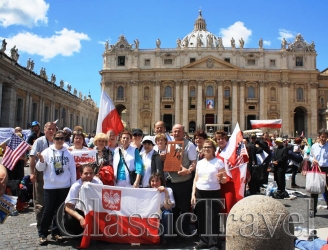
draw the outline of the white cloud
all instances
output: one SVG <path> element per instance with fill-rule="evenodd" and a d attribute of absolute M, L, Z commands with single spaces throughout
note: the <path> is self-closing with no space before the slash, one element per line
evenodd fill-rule
<path fill-rule="evenodd" d="M 264 45 L 269 46 L 271 45 L 271 41 L 268 41 L 264 40 L 263 43 Z"/>
<path fill-rule="evenodd" d="M 19 51 L 20 52 L 25 52 L 32 55 L 37 55 L 41 56 L 43 61 L 48 61 L 53 58 L 59 55 L 66 56 L 70 56 L 74 53 L 80 51 L 81 47 L 81 40 L 90 40 L 87 34 L 77 32 L 73 30 L 69 30 L 65 28 L 63 30 L 55 32 L 56 34 L 50 37 L 42 37 L 32 33 L 28 32 L 19 33 L 12 37 L 6 39 L 7 43 L 7 48 L 6 53 L 9 54 L 11 49 L 15 44 Z"/>
<path fill-rule="evenodd" d="M 247 44 L 252 33 L 252 30 L 251 30 L 244 26 L 244 23 L 240 21 L 237 21 L 232 25 L 227 28 L 222 28 L 220 31 L 220 36 L 222 37 L 223 45 L 226 47 L 231 47 L 231 42 L 232 36 L 235 40 L 235 43 L 237 47 L 239 46 L 239 42 L 238 42 L 240 38 L 243 38 L 245 45 Z"/>
<path fill-rule="evenodd" d="M 287 40 L 291 38 L 294 38 L 295 36 L 292 31 L 289 31 L 285 29 L 279 29 L 279 35 L 281 35 L 277 38 L 280 40 L 284 40 L 282 39 L 285 38 Z"/>
<path fill-rule="evenodd" d="M 49 4 L 42 0 L 0 0 L 0 25 L 6 27 L 13 25 L 22 25 L 30 27 L 37 26 L 40 24 L 48 24 L 47 12 L 49 8 Z"/>

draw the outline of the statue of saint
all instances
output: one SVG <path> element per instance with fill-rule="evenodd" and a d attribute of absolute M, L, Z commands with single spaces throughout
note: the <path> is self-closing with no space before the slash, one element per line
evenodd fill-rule
<path fill-rule="evenodd" d="M 27 64 L 26 68 L 29 69 L 30 69 L 31 65 L 31 59 L 29 58 L 27 62 Z"/>
<path fill-rule="evenodd" d="M 201 41 L 200 37 L 198 35 L 197 40 L 197 47 L 201 47 L 202 42 Z"/>
<path fill-rule="evenodd" d="M 156 44 L 157 48 L 160 48 L 161 42 L 159 38 L 156 40 Z"/>
<path fill-rule="evenodd" d="M 53 73 L 51 76 L 51 83 L 53 83 L 53 85 L 56 81 L 56 77 Z"/>
<path fill-rule="evenodd" d="M 139 49 L 139 40 L 137 39 L 134 40 L 135 45 L 135 49 Z"/>
<path fill-rule="evenodd" d="M 207 41 L 208 47 L 212 47 L 213 45 L 213 36 L 209 34 L 207 36 Z"/>
<path fill-rule="evenodd" d="M 73 92 L 75 96 L 77 95 L 77 91 L 75 87 Z"/>
<path fill-rule="evenodd" d="M 7 49 L 6 48 L 7 43 L 5 39 L 3 39 L 2 42 L 1 52 L 3 52 Z"/>
<path fill-rule="evenodd" d="M 70 92 L 71 92 L 71 85 L 69 83 L 67 86 L 67 91 Z"/>
<path fill-rule="evenodd" d="M 259 41 L 259 48 L 262 49 L 263 47 L 263 41 L 262 37 Z"/>
<path fill-rule="evenodd" d="M 285 38 L 283 38 L 282 42 L 281 46 L 282 44 L 282 49 L 286 49 L 287 44 L 287 40 L 286 42 Z"/>
<path fill-rule="evenodd" d="M 184 47 L 188 47 L 189 43 L 188 37 L 185 37 L 184 42 Z"/>
<path fill-rule="evenodd" d="M 241 50 L 244 46 L 244 41 L 242 37 L 239 41 L 240 45 Z"/>
<path fill-rule="evenodd" d="M 34 69 L 34 60 L 31 60 L 30 66 L 30 70 L 33 71 Z"/>
<path fill-rule="evenodd" d="M 222 38 L 220 36 L 218 39 L 218 47 L 220 48 L 224 47 L 223 46 Z"/>
<path fill-rule="evenodd" d="M 14 46 L 11 50 L 11 58 L 14 59 L 15 59 L 16 55 L 16 45 L 14 45 Z"/>
<path fill-rule="evenodd" d="M 176 40 L 177 48 L 180 48 L 181 46 L 181 39 L 179 38 Z"/>
<path fill-rule="evenodd" d="M 107 51 L 109 47 L 109 44 L 108 39 L 105 43 L 105 51 Z"/>
<path fill-rule="evenodd" d="M 231 43 L 231 47 L 234 48 L 235 48 L 235 40 L 232 36 Z"/>
<path fill-rule="evenodd" d="M 64 86 L 64 81 L 62 80 L 60 80 L 60 88 L 63 88 Z"/>

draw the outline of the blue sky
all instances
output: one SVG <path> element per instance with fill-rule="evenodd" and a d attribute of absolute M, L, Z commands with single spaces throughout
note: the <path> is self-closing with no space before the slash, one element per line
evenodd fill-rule
<path fill-rule="evenodd" d="M 237 41 L 242 37 L 245 42 L 245 48 L 258 48 L 258 39 L 263 38 L 265 49 L 279 49 L 283 36 L 289 42 L 293 41 L 296 34 L 301 33 L 308 43 L 315 42 L 315 48 L 317 52 L 317 67 L 320 72 L 328 67 L 327 28 L 328 19 L 327 15 L 328 1 L 324 0 L 311 1 L 307 0 L 297 1 L 293 0 L 287 1 L 278 0 L 272 1 L 255 0 L 245 1 L 236 0 L 232 1 L 209 0 L 205 1 L 181 1 L 177 0 L 153 1 L 144 0 L 140 1 L 84 0 L 0 0 L 0 39 L 5 38 L 8 43 L 6 53 L 10 54 L 10 48 L 16 45 L 20 52 L 19 64 L 25 66 L 29 57 L 35 61 L 34 71 L 39 73 L 41 67 L 45 67 L 49 80 L 52 73 L 57 77 L 56 85 L 62 79 L 68 84 L 87 95 L 90 89 L 92 98 L 99 104 L 101 79 L 99 72 L 102 68 L 102 56 L 105 41 L 109 40 L 110 45 L 116 43 L 118 38 L 122 33 L 132 45 L 134 39 L 138 38 L 140 43 L 140 49 L 156 48 L 155 39 L 161 38 L 161 48 L 176 48 L 176 38 L 182 38 L 193 30 L 193 26 L 200 8 L 207 24 L 207 29 L 216 35 L 222 37 L 225 46 L 230 46 L 229 42 L 232 36 Z"/>

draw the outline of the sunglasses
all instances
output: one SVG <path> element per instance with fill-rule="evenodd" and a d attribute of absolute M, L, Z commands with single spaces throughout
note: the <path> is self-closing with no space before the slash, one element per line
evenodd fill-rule
<path fill-rule="evenodd" d="M 64 140 L 66 138 L 62 137 L 54 137 L 54 140 Z"/>
<path fill-rule="evenodd" d="M 133 136 L 137 137 L 138 136 L 139 137 L 143 135 L 141 134 L 134 134 Z"/>

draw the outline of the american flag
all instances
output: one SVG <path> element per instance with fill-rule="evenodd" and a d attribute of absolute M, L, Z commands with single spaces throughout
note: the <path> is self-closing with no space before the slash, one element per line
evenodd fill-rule
<path fill-rule="evenodd" d="M 236 160 L 236 166 L 240 166 L 241 164 L 246 163 L 250 160 L 249 159 L 248 155 L 247 150 L 244 143 L 243 142 L 239 142 L 238 145 L 236 152 L 237 157 Z"/>
<path fill-rule="evenodd" d="M 3 157 L 2 162 L 3 165 L 10 170 L 13 170 L 17 162 L 22 155 L 28 150 L 30 146 L 22 139 L 15 134 L 12 134 L 10 141 L 6 148 L 5 153 Z"/>

